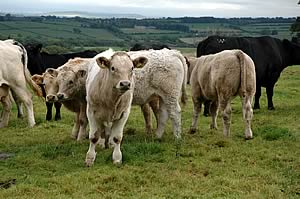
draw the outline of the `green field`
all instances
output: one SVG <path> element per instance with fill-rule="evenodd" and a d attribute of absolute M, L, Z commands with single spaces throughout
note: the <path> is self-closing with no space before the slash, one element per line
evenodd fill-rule
<path fill-rule="evenodd" d="M 63 108 L 61 122 L 45 121 L 45 107 L 42 100 L 34 96 L 34 106 L 37 125 L 33 128 L 27 128 L 25 119 L 21 120 L 16 118 L 16 108 L 14 107 L 8 127 L 0 130 L 0 152 L 12 154 L 10 158 L 0 161 L 0 198 L 150 198 L 279 198 L 299 198 L 300 190 L 300 127 L 299 123 L 300 107 L 300 66 L 294 66 L 286 69 L 277 83 L 275 89 L 274 97 L 275 111 L 267 111 L 265 91 L 261 94 L 261 110 L 255 110 L 252 128 L 255 136 L 253 140 L 245 141 L 243 137 L 244 124 L 242 118 L 240 99 L 235 99 L 232 103 L 232 135 L 226 139 L 222 134 L 222 120 L 218 119 L 219 129 L 215 131 L 209 129 L 210 118 L 200 117 L 198 126 L 200 131 L 193 135 L 188 134 L 192 116 L 192 103 L 190 98 L 186 107 L 182 107 L 182 120 L 183 140 L 177 157 L 175 143 L 170 123 L 168 124 L 162 142 L 155 141 L 154 136 L 148 136 L 144 133 L 143 118 L 139 107 L 133 107 L 127 125 L 122 145 L 123 159 L 123 164 L 119 166 L 113 165 L 111 159 L 112 149 L 98 150 L 97 158 L 93 167 L 87 169 L 84 165 L 85 155 L 89 145 L 88 140 L 77 142 L 70 138 L 74 115 Z M 192 49 L 184 49 L 191 53 Z"/>

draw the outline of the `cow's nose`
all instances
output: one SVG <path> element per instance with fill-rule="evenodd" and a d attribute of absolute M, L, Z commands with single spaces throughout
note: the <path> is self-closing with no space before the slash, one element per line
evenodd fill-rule
<path fill-rule="evenodd" d="M 131 84 L 130 81 L 126 81 L 128 80 L 124 81 L 121 81 L 120 83 L 120 87 L 121 89 L 125 89 L 128 90 L 129 89 Z"/>
<path fill-rule="evenodd" d="M 54 101 L 55 100 L 55 96 L 53 95 L 47 95 L 46 98 L 47 101 Z"/>
<path fill-rule="evenodd" d="M 60 93 L 58 95 L 57 93 L 57 98 L 60 100 L 64 99 L 64 94 Z"/>

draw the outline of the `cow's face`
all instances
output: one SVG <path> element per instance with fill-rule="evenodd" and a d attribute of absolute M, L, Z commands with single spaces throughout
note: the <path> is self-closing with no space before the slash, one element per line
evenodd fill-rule
<path fill-rule="evenodd" d="M 56 78 L 57 79 L 58 72 L 54 69 L 50 68 L 46 70 L 46 71 L 43 75 L 43 85 L 45 90 L 46 96 L 46 101 L 49 102 L 55 102 L 59 99 L 57 99 L 58 86 Z"/>
<path fill-rule="evenodd" d="M 109 59 L 102 57 L 97 58 L 97 63 L 101 68 L 109 70 L 109 80 L 113 89 L 114 89 L 121 93 L 125 93 L 128 90 L 132 88 L 133 74 L 133 69 L 143 67 L 147 62 L 147 58 L 143 57 L 139 57 L 134 60 L 133 60 L 129 57 L 127 53 L 123 52 L 117 52 Z"/>
<path fill-rule="evenodd" d="M 287 54 L 291 57 L 288 63 L 286 64 L 293 65 L 299 65 L 300 63 L 300 44 L 295 42 L 292 42 L 286 39 L 284 39 L 283 42 L 284 47 Z"/>
<path fill-rule="evenodd" d="M 59 101 L 69 100 L 75 98 L 79 93 L 77 92 L 83 92 L 83 89 L 85 85 L 86 75 L 86 71 L 84 70 L 80 70 L 75 72 L 72 70 L 66 70 L 68 71 L 63 71 L 59 73 L 57 77 L 57 81 L 59 89 L 57 95 L 57 97 Z"/>

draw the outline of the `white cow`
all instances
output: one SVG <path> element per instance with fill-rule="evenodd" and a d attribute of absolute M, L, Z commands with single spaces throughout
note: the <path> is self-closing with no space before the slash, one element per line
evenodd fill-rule
<path fill-rule="evenodd" d="M 235 96 L 239 95 L 242 100 L 243 117 L 245 122 L 245 139 L 252 139 L 251 121 L 253 116 L 253 111 L 251 106 L 256 89 L 256 82 L 255 67 L 251 58 L 240 50 L 224 50 L 222 52 L 197 58 L 191 74 L 190 84 L 191 84 L 194 109 L 193 120 L 191 128 L 191 133 L 196 133 L 198 118 L 202 103 L 206 100 L 211 100 L 210 111 L 212 117 L 211 126 L 212 129 L 216 129 L 217 125 L 216 120 L 219 108 L 221 110 L 223 118 L 223 131 L 225 136 L 230 135 L 231 109 L 231 101 Z"/>
<path fill-rule="evenodd" d="M 1 102 L 3 106 L 3 111 L 1 115 L 0 128 L 4 127 L 8 125 L 9 117 L 12 105 L 9 93 L 11 91 L 17 99 L 24 103 L 27 111 L 28 117 L 28 123 L 30 127 L 34 126 L 35 124 L 32 99 L 31 93 L 27 90 L 26 86 L 26 82 L 28 83 L 38 96 L 42 96 L 42 92 L 39 86 L 32 81 L 30 74 L 27 68 L 27 64 L 28 60 L 27 57 L 27 53 L 24 47 L 19 43 L 13 40 L 6 40 L 4 41 L 0 41 L 0 97 Z"/>
<path fill-rule="evenodd" d="M 147 64 L 141 69 L 135 69 L 135 87 L 133 99 L 133 105 L 144 105 L 155 97 L 159 97 L 159 116 L 158 127 L 156 131 L 157 138 L 160 140 L 164 132 L 165 125 L 169 117 L 170 117 L 173 123 L 173 132 L 176 138 L 181 138 L 181 109 L 179 102 L 180 96 L 183 103 L 185 103 L 187 97 L 186 96 L 187 70 L 188 70 L 185 58 L 178 50 L 161 49 L 163 50 L 146 50 L 131 52 L 128 54 L 134 59 L 141 56 L 146 57 L 148 60 Z"/>
<path fill-rule="evenodd" d="M 123 129 L 130 112 L 134 86 L 134 78 L 133 71 L 134 67 L 142 67 L 147 61 L 147 59 L 143 57 L 137 57 L 136 59 L 132 60 L 126 52 L 115 52 L 110 49 L 98 55 L 94 58 L 89 66 L 86 83 L 87 99 L 87 115 L 90 129 L 89 132 L 90 145 L 85 160 L 87 166 L 91 166 L 96 158 L 95 146 L 101 141 L 105 140 L 106 144 L 114 147 L 113 153 L 112 155 L 113 163 L 122 163 L 122 154 L 120 148 L 123 135 Z"/>

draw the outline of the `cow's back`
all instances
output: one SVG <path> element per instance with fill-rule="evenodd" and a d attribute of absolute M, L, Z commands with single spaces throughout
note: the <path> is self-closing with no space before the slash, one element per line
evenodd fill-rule
<path fill-rule="evenodd" d="M 227 96 L 236 96 L 240 87 L 241 77 L 241 70 L 240 61 L 235 54 L 236 50 L 227 50 L 211 55 L 203 56 L 199 58 L 194 70 L 191 75 L 191 82 L 192 86 L 196 84 L 201 87 L 202 94 L 205 98 L 213 100 L 217 99 L 220 92 L 226 93 Z"/>
<path fill-rule="evenodd" d="M 0 73 L 0 85 L 5 84 L 10 85 L 11 83 L 15 83 L 15 81 L 19 81 L 25 84 L 26 84 L 25 76 L 24 75 L 24 66 L 22 62 L 22 52 L 21 50 L 18 46 L 14 45 L 12 40 L 6 40 L 4 41 L 0 41 L 0 58 L 1 62 Z"/>

